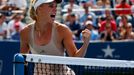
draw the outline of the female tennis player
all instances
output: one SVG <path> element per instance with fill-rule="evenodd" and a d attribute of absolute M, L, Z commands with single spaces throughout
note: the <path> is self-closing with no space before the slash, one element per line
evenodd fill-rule
<path fill-rule="evenodd" d="M 82 57 L 85 55 L 87 48 L 89 44 L 90 36 L 90 31 L 87 29 L 83 30 L 82 32 L 83 36 L 83 40 L 84 42 L 81 48 L 78 50 L 75 45 L 73 41 L 72 33 L 69 28 L 65 25 L 55 21 L 56 11 L 57 4 L 63 2 L 60 0 L 36 0 L 32 1 L 32 6 L 30 11 L 30 15 L 31 17 L 35 22 L 32 23 L 26 26 L 21 32 L 21 53 L 27 53 L 31 52 L 33 54 L 40 54 L 49 55 L 64 56 L 66 50 L 69 56 L 74 57 Z M 60 66 L 60 68 L 62 68 L 61 72 L 59 68 L 58 73 L 55 73 L 56 70 L 51 70 L 47 67 L 44 67 L 47 65 L 43 64 L 36 64 L 34 68 L 34 75 L 39 75 L 45 73 L 47 74 L 45 75 L 75 75 L 73 71 L 70 71 L 69 73 L 70 68 L 64 66 Z"/>

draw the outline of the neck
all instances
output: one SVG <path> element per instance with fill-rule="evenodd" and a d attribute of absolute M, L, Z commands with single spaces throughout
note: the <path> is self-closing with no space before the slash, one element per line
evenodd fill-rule
<path fill-rule="evenodd" d="M 46 31 L 52 27 L 53 23 L 47 22 L 43 22 L 39 21 L 35 23 L 35 30 L 38 31 L 42 32 Z"/>

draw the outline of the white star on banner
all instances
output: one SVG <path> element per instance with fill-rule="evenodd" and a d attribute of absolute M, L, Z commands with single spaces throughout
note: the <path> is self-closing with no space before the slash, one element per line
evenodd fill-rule
<path fill-rule="evenodd" d="M 106 57 L 110 56 L 112 59 L 113 55 L 112 53 L 116 50 L 109 47 L 111 46 L 109 45 L 108 44 L 106 49 L 102 49 L 102 50 L 105 54 L 104 57 Z"/>

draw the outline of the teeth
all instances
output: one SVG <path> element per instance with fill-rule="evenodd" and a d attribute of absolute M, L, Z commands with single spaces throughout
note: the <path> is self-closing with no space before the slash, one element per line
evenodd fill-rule
<path fill-rule="evenodd" d="M 53 20 L 55 19 L 55 15 L 50 15 Z"/>

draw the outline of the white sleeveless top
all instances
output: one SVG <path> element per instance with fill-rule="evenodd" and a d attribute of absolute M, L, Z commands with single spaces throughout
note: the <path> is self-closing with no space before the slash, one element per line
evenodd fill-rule
<path fill-rule="evenodd" d="M 51 39 L 49 43 L 45 45 L 41 45 L 41 46 L 36 44 L 34 40 L 34 26 L 36 25 L 32 24 L 32 28 L 30 34 L 30 42 L 29 46 L 30 44 L 30 49 L 32 54 L 40 54 L 51 55 L 64 56 L 64 51 L 63 44 L 59 44 L 57 41 L 57 35 L 56 24 L 53 24 L 52 30 Z"/>
<path fill-rule="evenodd" d="M 34 40 L 34 26 L 36 25 L 32 24 L 32 28 L 30 34 L 30 42 L 29 46 L 30 44 L 30 49 L 32 54 L 40 54 L 51 55 L 64 56 L 64 50 L 63 45 L 58 43 L 57 40 L 57 31 L 55 26 L 56 24 L 53 25 L 52 30 L 51 38 L 50 42 L 46 45 L 41 45 L 41 46 L 36 44 Z M 67 66 L 65 65 L 60 65 L 56 64 L 58 65 L 54 64 L 56 65 L 52 64 L 48 64 L 36 63 L 35 62 L 33 75 L 75 75 L 74 71 Z"/>

